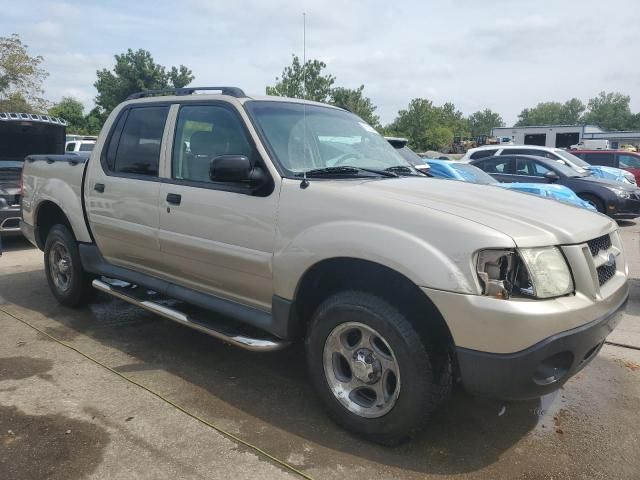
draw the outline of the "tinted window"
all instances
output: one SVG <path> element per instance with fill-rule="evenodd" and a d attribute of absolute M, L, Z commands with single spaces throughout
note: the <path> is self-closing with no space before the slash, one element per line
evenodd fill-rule
<path fill-rule="evenodd" d="M 473 153 L 469 158 L 473 160 L 493 156 L 499 150 L 495 149 L 488 149 L 484 150 L 480 150 Z"/>
<path fill-rule="evenodd" d="M 544 177 L 545 174 L 551 170 L 541 163 L 534 160 L 518 158 L 517 163 L 517 175 L 523 175 L 540 177 Z"/>
<path fill-rule="evenodd" d="M 621 168 L 640 168 L 640 158 L 632 155 L 618 154 L 619 164 Z"/>
<path fill-rule="evenodd" d="M 236 115 L 227 109 L 219 106 L 183 106 L 179 112 L 172 158 L 172 178 L 201 182 L 211 182 L 209 174 L 211 161 L 218 156 L 227 155 L 240 155 L 252 158 L 253 150 Z"/>
<path fill-rule="evenodd" d="M 83 151 L 90 152 L 92 151 L 95 145 L 94 143 L 82 143 L 80 146 L 79 151 Z"/>
<path fill-rule="evenodd" d="M 67 143 L 66 151 L 74 151 L 75 147 L 75 143 L 69 143 L 68 145 Z"/>
<path fill-rule="evenodd" d="M 501 174 L 509 174 L 513 172 L 513 164 L 515 160 L 511 158 L 506 158 L 502 159 L 498 158 L 492 158 L 474 164 L 475 166 L 488 173 Z"/>
<path fill-rule="evenodd" d="M 615 162 L 614 153 L 606 153 L 586 153 L 584 158 L 588 164 L 594 165 L 611 166 L 615 166 Z"/>
<path fill-rule="evenodd" d="M 112 138 L 107 156 L 108 164 L 110 159 L 114 161 L 112 169 L 120 173 L 128 173 L 140 175 L 157 176 L 159 164 L 161 141 L 168 110 L 167 106 L 134 108 L 129 111 L 122 130 L 117 141 L 117 147 L 115 155 L 111 156 L 116 134 Z"/>

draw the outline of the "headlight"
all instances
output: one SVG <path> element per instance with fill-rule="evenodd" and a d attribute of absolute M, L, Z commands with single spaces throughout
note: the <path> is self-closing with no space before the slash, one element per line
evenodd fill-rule
<path fill-rule="evenodd" d="M 630 198 L 630 193 L 627 191 L 614 188 L 609 188 L 610 192 L 611 191 L 620 198 L 624 198 L 625 199 Z"/>
<path fill-rule="evenodd" d="M 506 299 L 514 294 L 532 297 L 543 298 L 557 297 L 572 292 L 574 288 L 572 278 L 567 264 L 560 250 L 555 247 L 543 247 L 514 250 L 505 250 L 491 249 L 479 251 L 477 261 L 477 273 L 483 288 L 483 295 Z"/>
<path fill-rule="evenodd" d="M 533 295 L 539 298 L 547 298 L 559 296 L 571 293 L 574 289 L 572 277 L 565 259 L 560 250 L 556 247 L 542 247 L 538 248 L 519 249 L 519 252 L 521 257 L 526 265 L 531 281 L 533 288 Z"/>

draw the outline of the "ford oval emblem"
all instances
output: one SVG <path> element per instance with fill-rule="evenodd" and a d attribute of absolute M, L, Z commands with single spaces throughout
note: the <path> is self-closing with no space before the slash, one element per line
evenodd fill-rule
<path fill-rule="evenodd" d="M 605 265 L 609 267 L 613 267 L 615 264 L 615 256 L 613 253 L 609 253 L 607 260 L 605 264 Z"/>

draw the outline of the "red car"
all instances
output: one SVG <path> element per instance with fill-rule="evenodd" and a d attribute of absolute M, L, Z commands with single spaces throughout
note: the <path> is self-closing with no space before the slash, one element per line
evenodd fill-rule
<path fill-rule="evenodd" d="M 633 174 L 639 186 L 640 184 L 640 153 L 631 152 L 622 150 L 571 150 L 570 153 L 579 157 L 591 165 L 609 166 L 626 170 Z"/>

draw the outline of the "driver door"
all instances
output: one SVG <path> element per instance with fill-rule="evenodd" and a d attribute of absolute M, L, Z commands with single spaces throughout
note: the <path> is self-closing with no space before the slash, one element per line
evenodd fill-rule
<path fill-rule="evenodd" d="M 245 185 L 211 181 L 209 174 L 211 160 L 222 155 L 243 155 L 256 162 L 261 162 L 258 152 L 237 111 L 227 103 L 188 104 L 178 106 L 171 152 L 171 167 L 162 184 L 160 194 L 160 222 L 159 235 L 163 272 L 170 282 L 267 311 L 271 309 L 273 291 L 272 278 L 272 261 L 276 230 L 276 218 L 279 190 L 273 187 L 273 180 L 269 191 L 256 195 Z"/>

